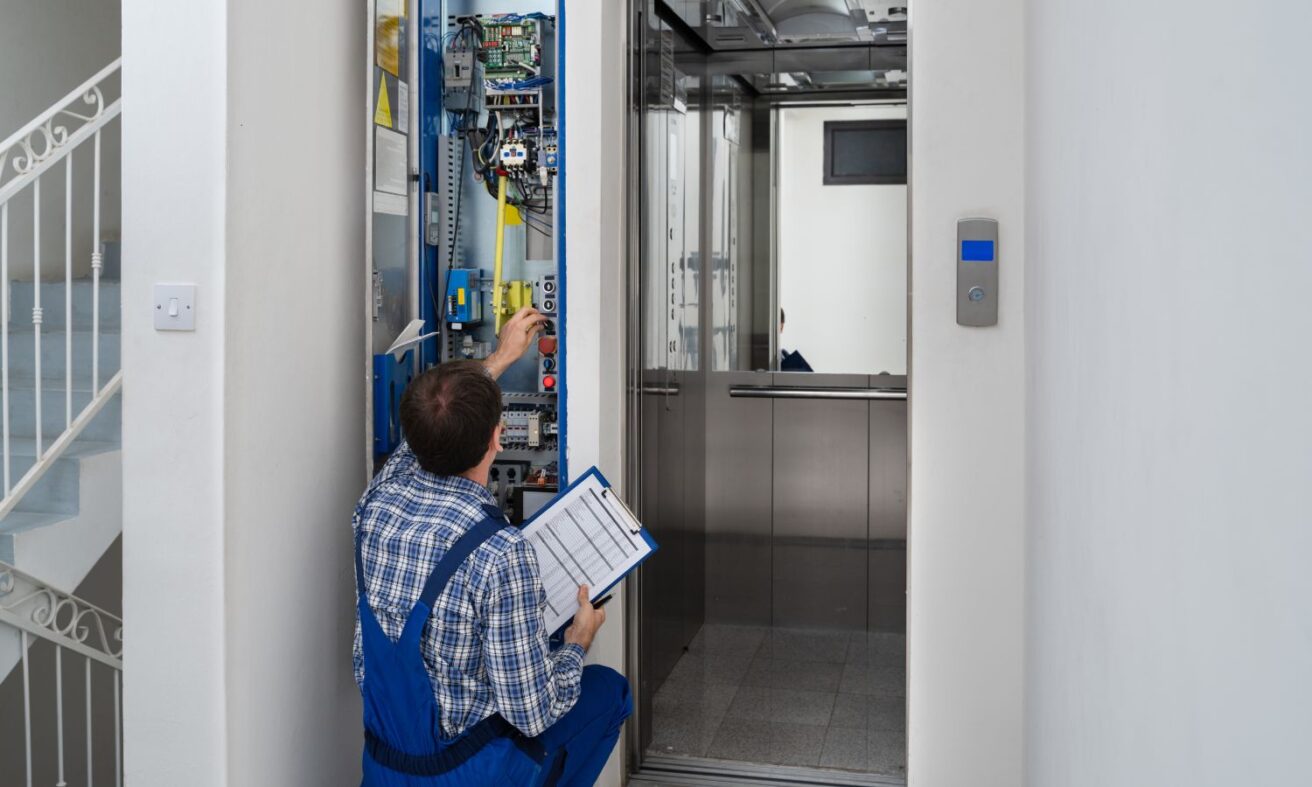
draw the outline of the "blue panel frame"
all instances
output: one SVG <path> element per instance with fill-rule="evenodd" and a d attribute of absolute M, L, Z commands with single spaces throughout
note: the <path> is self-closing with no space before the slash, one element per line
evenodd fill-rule
<path fill-rule="evenodd" d="M 558 219 L 555 229 L 557 270 L 560 284 L 559 309 L 559 380 L 557 416 L 560 430 L 559 443 L 558 476 L 562 484 L 569 479 L 567 460 L 568 410 L 568 344 L 567 337 L 569 288 L 566 272 L 566 241 L 568 224 L 566 220 L 567 143 L 566 128 L 567 107 L 566 100 L 566 27 L 565 0 L 558 0 L 556 29 L 557 43 L 556 63 L 558 166 L 556 203 Z"/>
<path fill-rule="evenodd" d="M 414 376 L 415 362 L 415 350 L 406 351 L 398 361 L 392 353 L 377 354 L 373 356 L 373 385 L 374 419 L 373 429 L 374 451 L 376 459 L 383 459 L 398 447 L 402 438 L 399 420 L 399 405 L 402 394 Z M 381 460 L 376 464 L 381 468 Z"/>

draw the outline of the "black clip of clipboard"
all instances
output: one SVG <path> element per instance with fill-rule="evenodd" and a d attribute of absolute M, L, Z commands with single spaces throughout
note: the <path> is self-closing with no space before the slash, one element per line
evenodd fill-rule
<path fill-rule="evenodd" d="M 627 516 L 630 523 L 637 524 L 636 528 L 631 525 L 628 528 L 632 534 L 639 534 L 642 529 L 640 521 L 634 514 L 624 501 L 617 495 L 613 493 L 611 487 L 604 486 L 601 493 L 603 497 L 612 500 L 620 506 Z"/>

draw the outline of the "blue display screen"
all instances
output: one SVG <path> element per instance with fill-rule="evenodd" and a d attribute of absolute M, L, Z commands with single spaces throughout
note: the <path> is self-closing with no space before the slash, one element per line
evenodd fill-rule
<path fill-rule="evenodd" d="M 994 241 L 972 240 L 963 240 L 961 244 L 961 261 L 966 262 L 991 262 L 995 260 Z"/>

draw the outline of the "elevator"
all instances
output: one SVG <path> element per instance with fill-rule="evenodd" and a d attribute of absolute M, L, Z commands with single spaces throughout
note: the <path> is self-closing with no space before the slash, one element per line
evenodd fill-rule
<path fill-rule="evenodd" d="M 906 773 L 907 203 L 906 7 L 867 2 L 670 2 L 634 0 L 630 11 L 629 195 L 629 320 L 628 485 L 641 516 L 663 547 L 632 584 L 629 667 L 639 703 L 630 731 L 630 762 L 640 783 L 697 784 L 699 779 L 798 784 L 900 784 Z"/>

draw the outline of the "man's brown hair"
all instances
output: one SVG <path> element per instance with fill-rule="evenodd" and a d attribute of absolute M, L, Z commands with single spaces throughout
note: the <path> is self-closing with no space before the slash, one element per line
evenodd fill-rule
<path fill-rule="evenodd" d="M 400 421 L 405 439 L 424 470 L 437 475 L 458 475 L 477 465 L 484 457 L 502 412 L 500 388 L 478 361 L 453 361 L 430 369 L 413 380 L 405 390 L 400 403 Z"/>

